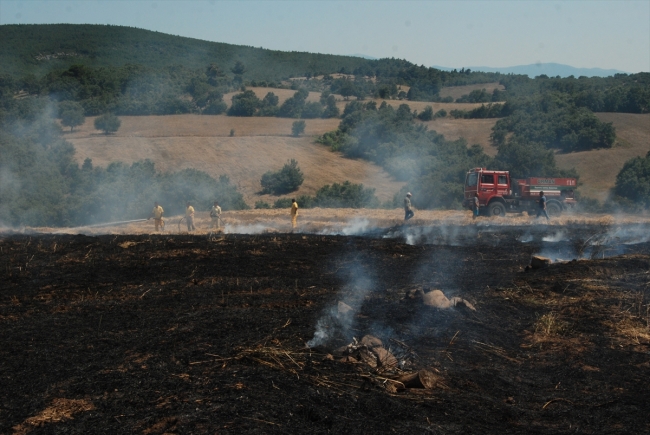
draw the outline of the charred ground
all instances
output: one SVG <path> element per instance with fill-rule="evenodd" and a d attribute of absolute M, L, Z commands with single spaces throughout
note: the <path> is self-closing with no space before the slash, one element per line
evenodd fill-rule
<path fill-rule="evenodd" d="M 585 225 L 565 228 L 571 236 L 549 247 L 546 228 L 469 228 L 453 236 L 429 231 L 426 237 L 406 245 L 399 229 L 362 237 L 269 234 L 253 236 L 121 235 L 96 236 L 6 235 L 0 238 L 0 321 L 3 325 L 0 352 L 0 432 L 7 433 L 377 433 L 640 433 L 650 431 L 648 390 L 650 370 L 648 303 L 650 295 L 650 243 L 591 247 L 590 256 L 603 258 L 570 262 L 526 272 L 531 255 L 550 249 L 567 259 L 606 228 Z M 404 370 L 431 368 L 444 379 L 437 389 L 390 392 L 380 376 L 370 368 L 326 358 L 328 351 L 366 334 L 378 335 L 387 344 L 402 342 L 417 355 Z M 362 296 L 351 330 L 334 332 L 326 345 L 310 350 L 305 347 L 324 312 L 339 300 L 348 302 Z M 408 297 L 409 290 L 433 287 L 469 299 L 478 311 L 431 309 Z M 371 289 L 361 296 L 354 290 L 363 276 Z"/>

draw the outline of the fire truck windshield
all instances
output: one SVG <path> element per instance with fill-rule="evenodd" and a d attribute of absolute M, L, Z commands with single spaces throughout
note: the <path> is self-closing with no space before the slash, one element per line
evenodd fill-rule
<path fill-rule="evenodd" d="M 478 177 L 478 173 L 472 172 L 474 173 L 469 173 L 466 180 L 466 185 L 469 187 L 473 187 L 477 186 Z"/>

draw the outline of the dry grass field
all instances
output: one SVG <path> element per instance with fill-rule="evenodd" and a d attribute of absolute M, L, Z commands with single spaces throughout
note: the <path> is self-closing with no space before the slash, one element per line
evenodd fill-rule
<path fill-rule="evenodd" d="M 490 136 L 492 128 L 497 121 L 495 118 L 487 119 L 455 119 L 448 117 L 444 117 L 431 121 L 425 122 L 429 130 L 433 130 L 440 134 L 444 135 L 447 140 L 456 140 L 460 138 L 465 138 L 469 146 L 476 144 L 483 146 L 485 152 L 491 156 L 495 156 L 498 150 L 490 144 Z"/>
<path fill-rule="evenodd" d="M 390 199 L 404 184 L 395 181 L 382 169 L 366 162 L 347 159 L 313 143 L 313 137 L 338 128 L 339 119 L 306 119 L 305 137 L 295 138 L 290 136 L 293 119 L 261 117 L 246 118 L 225 116 L 173 115 L 163 116 L 121 117 L 122 125 L 117 134 L 106 136 L 93 129 L 94 118 L 90 118 L 72 133 L 66 132 L 65 137 L 76 147 L 78 162 L 90 157 L 96 165 L 104 166 L 113 161 L 131 162 L 147 158 L 152 159 L 160 170 L 200 169 L 213 176 L 228 175 L 243 193 L 246 201 L 252 205 L 256 200 L 274 201 L 275 197 L 259 195 L 259 179 L 264 172 L 280 168 L 288 159 L 296 158 L 306 176 L 305 183 L 295 195 L 312 194 L 323 185 L 347 180 L 375 188 L 380 200 Z M 650 149 L 650 115 L 611 113 L 598 113 L 599 120 L 613 123 L 617 132 L 617 141 L 613 149 L 608 149 L 557 155 L 558 165 L 562 168 L 576 168 L 581 176 L 581 194 L 601 200 L 606 199 L 623 164 L 632 157 L 645 155 Z M 468 145 L 481 144 L 488 155 L 495 156 L 498 150 L 491 146 L 489 138 L 496 119 L 453 119 L 446 117 L 424 123 L 431 129 L 451 140 L 466 138 Z M 412 110 L 422 111 L 428 104 L 435 110 L 472 109 L 480 104 L 413 102 L 400 100 L 384 100 L 396 108 L 401 104 L 408 104 Z M 275 92 L 281 103 L 294 94 L 293 90 L 267 88 L 250 88 L 262 99 L 267 92 Z M 472 85 L 453 90 L 465 94 L 478 87 Z M 311 92 L 307 101 L 318 101 L 319 93 Z M 339 96 L 339 105 L 342 110 L 347 102 Z M 498 84 L 481 85 L 490 91 Z M 223 99 L 229 102 L 233 94 L 229 94 Z M 234 137 L 229 136 L 234 129 Z"/>
<path fill-rule="evenodd" d="M 407 104 L 411 109 L 420 112 L 427 106 L 431 106 L 435 112 L 441 109 L 448 111 L 456 109 L 466 110 L 470 110 L 481 105 L 474 103 L 438 103 L 415 101 L 374 99 L 370 98 L 361 101 L 365 103 L 372 101 L 376 102 L 378 106 L 384 101 L 389 105 L 396 108 L 403 104 Z M 293 96 L 297 91 L 289 89 L 280 89 L 264 87 L 251 87 L 247 90 L 252 90 L 258 98 L 263 99 L 268 92 L 272 92 L 278 97 L 280 105 L 289 98 Z M 354 98 L 346 100 L 340 95 L 334 94 L 337 100 L 337 106 L 342 111 L 348 103 L 354 100 Z M 315 102 L 320 100 L 320 92 L 310 92 L 306 102 Z M 224 95 L 223 99 L 229 107 L 232 103 L 232 97 L 241 92 L 232 92 Z M 490 93 L 496 84 L 483 85 L 483 87 L 492 86 L 489 91 Z M 401 86 L 401 90 L 408 91 L 408 86 Z M 469 93 L 473 88 L 464 93 Z M 469 88 L 464 85 L 462 88 Z"/>
<path fill-rule="evenodd" d="M 466 95 L 475 90 L 485 89 L 487 93 L 491 94 L 494 89 L 505 90 L 505 87 L 497 82 L 493 83 L 481 84 L 476 84 L 460 86 L 445 87 L 441 89 L 440 93 L 440 97 L 444 98 L 450 96 L 455 99 L 462 97 L 464 95 Z"/>
<path fill-rule="evenodd" d="M 367 233 L 372 231 L 398 227 L 404 223 L 402 209 L 299 209 L 298 232 L 316 234 L 332 234 L 355 235 Z M 440 227 L 448 227 L 486 228 L 515 226 L 536 227 L 543 222 L 525 214 L 509 214 L 505 217 L 480 217 L 473 221 L 470 211 L 416 210 L 415 217 L 409 221 L 408 227 L 417 233 L 421 228 Z M 265 210 L 227 211 L 222 214 L 223 232 L 227 234 L 254 234 L 291 232 L 289 209 L 272 209 Z M 650 216 L 631 215 L 579 214 L 565 213 L 544 226 L 549 229 L 549 234 L 565 237 L 566 227 L 572 225 L 592 225 L 598 227 L 617 225 L 650 224 Z M 154 221 L 145 221 L 116 226 L 64 228 L 30 228 L 30 230 L 43 233 L 72 234 L 82 233 L 91 235 L 108 234 L 147 234 L 154 233 Z M 206 235 L 210 233 L 210 218 L 207 211 L 196 212 L 195 222 L 197 229 L 193 234 Z M 171 216 L 166 218 L 165 234 L 187 233 L 184 223 L 178 224 L 182 216 Z"/>
<path fill-rule="evenodd" d="M 612 122 L 616 129 L 617 139 L 615 146 L 610 149 L 605 149 L 565 154 L 557 154 L 556 159 L 559 167 L 564 168 L 575 167 L 581 176 L 581 183 L 580 190 L 583 195 L 603 201 L 608 197 L 610 189 L 615 186 L 616 176 L 626 161 L 634 157 L 643 156 L 650 150 L 650 115 L 646 114 L 604 113 L 596 113 L 597 117 L 603 122 Z"/>
<path fill-rule="evenodd" d="M 290 159 L 296 159 L 305 176 L 305 182 L 294 195 L 312 195 L 325 184 L 340 183 L 347 180 L 375 188 L 377 196 L 383 201 L 390 199 L 404 184 L 393 180 L 383 169 L 366 161 L 347 159 L 323 146 L 313 143 L 313 136 L 336 128 L 339 120 L 307 120 L 306 136 L 298 138 L 288 137 L 293 119 L 265 118 L 240 118 L 221 116 L 180 115 L 159 117 L 122 117 L 122 128 L 114 135 L 97 134 L 92 127 L 94 119 L 89 117 L 83 126 L 66 137 L 77 149 L 76 158 L 80 162 L 90 157 L 95 165 L 104 166 L 115 160 L 129 163 L 144 159 L 151 159 L 159 170 L 170 171 L 192 168 L 204 171 L 216 178 L 222 175 L 227 175 L 244 196 L 245 201 L 252 206 L 258 199 L 272 203 L 277 197 L 257 194 L 261 188 L 259 181 L 262 175 L 269 170 L 278 170 Z M 227 137 L 231 128 L 235 129 L 236 137 Z"/>

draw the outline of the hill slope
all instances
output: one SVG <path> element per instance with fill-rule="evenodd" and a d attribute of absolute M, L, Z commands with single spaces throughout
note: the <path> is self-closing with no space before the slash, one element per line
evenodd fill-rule
<path fill-rule="evenodd" d="M 346 180 L 376 189 L 377 196 L 383 201 L 391 199 L 404 184 L 393 180 L 384 170 L 366 161 L 347 159 L 323 146 L 313 143 L 313 136 L 335 129 L 340 120 L 306 120 L 305 137 L 295 138 L 290 136 L 293 119 L 263 118 L 242 118 L 222 116 L 176 115 L 160 117 L 122 117 L 122 127 L 117 134 L 109 136 L 97 133 L 93 126 L 94 118 L 88 118 L 83 126 L 65 138 L 77 148 L 76 158 L 80 163 L 90 157 L 95 165 L 104 166 L 113 161 L 131 162 L 150 158 L 162 171 L 174 171 L 186 168 L 193 168 L 204 171 L 216 178 L 227 174 L 243 195 L 246 202 L 252 207 L 256 201 L 263 200 L 272 203 L 278 197 L 269 195 L 260 195 L 260 178 L 265 172 L 278 170 L 290 159 L 296 159 L 305 176 L 304 184 L 293 195 L 312 195 L 325 184 L 340 183 Z M 231 128 L 235 130 L 235 137 L 229 137 Z"/>
<path fill-rule="evenodd" d="M 238 61 L 244 62 L 247 69 L 244 76 L 250 79 L 276 80 L 309 72 L 335 72 L 341 69 L 351 70 L 370 61 L 359 57 L 277 51 L 251 47 L 205 41 L 123 26 L 55 24 L 51 25 L 0 25 L 0 74 L 19 76 L 29 73 L 40 76 L 53 68 L 66 68 L 73 64 L 82 64 L 95 67 L 120 66 L 127 64 L 137 64 L 156 69 L 173 65 L 180 65 L 193 69 L 206 67 L 209 63 L 217 63 L 226 72 Z"/>
<path fill-rule="evenodd" d="M 617 175 L 626 161 L 634 157 L 643 156 L 650 150 L 650 114 L 601 113 L 595 114 L 602 122 L 612 122 L 616 129 L 617 139 L 615 146 L 609 149 L 599 149 L 588 151 L 557 155 L 556 160 L 560 168 L 567 168 L 575 167 L 581 176 L 581 185 L 580 190 L 582 194 L 602 201 L 608 197 L 610 189 L 614 187 Z"/>

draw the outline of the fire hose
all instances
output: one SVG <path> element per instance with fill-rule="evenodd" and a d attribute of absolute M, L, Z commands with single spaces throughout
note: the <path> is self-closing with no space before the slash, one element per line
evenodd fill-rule
<path fill-rule="evenodd" d="M 179 220 L 178 225 L 178 231 L 181 232 L 181 225 L 184 220 L 186 220 L 186 217 L 183 217 Z M 222 220 L 220 216 L 218 216 L 218 218 L 222 225 L 225 226 L 225 224 L 223 220 Z"/>
<path fill-rule="evenodd" d="M 136 219 L 134 220 L 120 221 L 105 223 L 89 225 L 87 227 L 91 228 L 91 227 L 95 228 L 99 227 L 110 226 L 120 225 L 132 223 L 139 222 L 147 221 L 149 219 Z"/>

